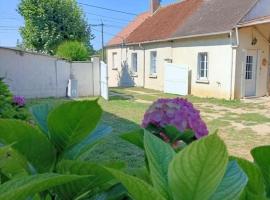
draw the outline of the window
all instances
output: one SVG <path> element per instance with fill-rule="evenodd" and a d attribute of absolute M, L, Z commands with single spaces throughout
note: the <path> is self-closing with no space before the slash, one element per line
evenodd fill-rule
<path fill-rule="evenodd" d="M 198 79 L 201 80 L 208 80 L 208 54 L 206 53 L 199 53 L 198 56 Z"/>
<path fill-rule="evenodd" d="M 152 51 L 151 53 L 150 51 L 150 75 L 156 74 L 157 70 L 156 71 L 157 57 L 157 52 L 156 51 Z"/>
<path fill-rule="evenodd" d="M 131 56 L 131 63 L 132 71 L 133 73 L 137 73 L 137 69 L 138 71 L 137 66 L 137 53 L 132 53 Z"/>
<path fill-rule="evenodd" d="M 247 56 L 246 61 L 246 70 L 245 79 L 247 80 L 251 80 L 252 78 L 253 64 L 253 56 Z"/>
<path fill-rule="evenodd" d="M 117 69 L 116 61 L 117 57 L 117 53 L 115 52 L 113 52 L 112 55 L 112 69 Z"/>

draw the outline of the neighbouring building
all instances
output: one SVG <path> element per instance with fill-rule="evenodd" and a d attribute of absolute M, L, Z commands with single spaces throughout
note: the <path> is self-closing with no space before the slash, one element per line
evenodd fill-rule
<path fill-rule="evenodd" d="M 233 99 L 264 96 L 270 94 L 270 72 L 269 68 L 270 48 L 270 0 L 185 0 L 165 6 L 160 6 L 160 0 L 150 0 L 150 10 L 139 15 L 107 44 L 107 61 L 109 73 L 109 87 L 134 86 L 164 91 L 164 70 L 167 62 L 188 66 L 190 74 L 189 79 L 190 94 L 197 96 Z"/>

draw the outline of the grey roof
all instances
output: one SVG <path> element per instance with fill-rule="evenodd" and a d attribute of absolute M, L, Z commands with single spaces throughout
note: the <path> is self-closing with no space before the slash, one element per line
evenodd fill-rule
<path fill-rule="evenodd" d="M 201 6 L 192 16 L 188 18 L 182 26 L 174 33 L 173 37 L 180 37 L 192 35 L 196 35 L 212 33 L 223 32 L 232 30 L 238 23 L 247 13 L 255 4 L 258 0 L 205 0 Z"/>

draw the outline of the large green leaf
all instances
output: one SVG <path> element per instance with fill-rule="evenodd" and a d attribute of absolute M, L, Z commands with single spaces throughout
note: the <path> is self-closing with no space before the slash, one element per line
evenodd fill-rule
<path fill-rule="evenodd" d="M 251 152 L 252 155 L 256 164 L 258 165 L 261 170 L 264 180 L 266 188 L 267 197 L 270 198 L 270 146 L 261 146 L 263 147 L 258 147 L 253 149 Z"/>
<path fill-rule="evenodd" d="M 168 168 L 170 163 L 175 155 L 175 152 L 171 146 L 152 134 L 151 134 L 147 131 L 145 131 L 144 138 L 144 142 L 145 150 L 149 165 L 151 179 L 153 184 L 157 191 L 159 191 L 166 199 L 170 199 L 171 196 L 168 185 Z"/>
<path fill-rule="evenodd" d="M 51 112 L 48 117 L 48 126 L 51 140 L 53 141 L 59 152 L 61 152 L 67 148 L 71 147 L 79 143 L 83 139 L 87 137 L 96 127 L 100 119 L 102 112 L 101 108 L 96 101 L 76 101 L 67 103 L 61 105 Z"/>
<path fill-rule="evenodd" d="M 138 178 L 128 175 L 120 171 L 112 169 L 108 169 L 107 167 L 107 170 L 121 182 L 128 191 L 131 197 L 135 200 L 166 200 L 157 190 L 147 183 Z"/>
<path fill-rule="evenodd" d="M 260 170 L 257 165 L 247 160 L 240 158 L 233 157 L 232 159 L 236 160 L 239 165 L 248 177 L 248 182 L 242 195 L 241 194 L 241 199 L 244 200 L 258 200 L 265 199 L 265 187 L 263 177 Z"/>
<path fill-rule="evenodd" d="M 33 106 L 30 109 L 31 112 L 39 126 L 44 133 L 48 134 L 48 131 L 47 118 L 50 112 L 53 110 L 54 106 L 55 105 L 51 104 L 45 103 L 47 104 L 41 104 Z"/>
<path fill-rule="evenodd" d="M 169 185 L 175 200 L 181 199 L 186 200 L 206 200 L 210 198 L 216 190 L 222 179 L 224 177 L 227 166 L 228 160 L 228 154 L 224 142 L 216 135 L 218 134 L 214 134 L 194 142 L 179 153 L 175 156 L 169 167 Z"/>
<path fill-rule="evenodd" d="M 57 192 L 61 199 L 70 200 L 74 199 L 79 196 L 87 192 L 95 189 L 100 188 L 105 184 L 113 180 L 114 178 L 108 171 L 99 165 L 95 163 L 76 161 L 71 161 L 65 160 L 60 163 L 57 167 L 57 172 L 63 174 L 89 175 L 91 175 L 92 176 L 87 179 L 82 180 L 71 182 L 73 183 L 66 184 L 57 188 Z M 111 163 L 110 166 L 115 168 L 116 169 L 120 169 L 124 166 L 123 163 L 117 162 L 119 163 Z"/>
<path fill-rule="evenodd" d="M 30 176 L 26 176 L 11 180 L 1 185 L 0 186 L 0 200 L 25 200 L 27 197 L 32 196 L 37 193 L 44 191 L 55 186 L 70 182 L 84 178 L 86 178 L 84 176 L 70 175 L 62 175 L 50 173 L 45 173 L 47 174 L 41 174 Z"/>
<path fill-rule="evenodd" d="M 216 200 L 220 199 L 225 200 L 238 200 L 244 189 L 247 183 L 248 179 L 246 175 L 243 170 L 239 167 L 236 161 L 230 161 L 227 168 L 225 175 L 222 180 L 222 181 L 215 192 L 211 197 L 210 200 Z"/>
<path fill-rule="evenodd" d="M 8 145 L 12 144 L 12 148 L 16 150 L 27 159 L 30 164 L 39 172 L 46 172 L 51 169 L 55 159 L 55 153 L 54 149 L 52 145 L 46 136 L 40 131 L 36 128 L 24 122 L 17 120 L 6 120 L 0 119 L 0 143 L 4 145 Z"/>
<path fill-rule="evenodd" d="M 25 176 L 31 174 L 29 173 L 30 171 L 28 165 L 27 160 L 16 151 L 10 146 L 3 146 L 5 147 L 0 147 L 0 173 L 4 175 L 9 179 L 16 178 L 16 177 Z"/>
<path fill-rule="evenodd" d="M 91 150 L 98 144 L 99 144 L 101 139 L 107 136 L 112 132 L 112 128 L 108 126 L 104 125 L 99 125 L 88 137 L 81 142 L 65 152 L 65 159 L 75 160 L 76 159 L 81 159 L 81 157 L 84 157 L 84 154 L 88 154 L 86 155 L 88 156 Z"/>
<path fill-rule="evenodd" d="M 142 149 L 144 149 L 144 131 L 143 129 L 140 129 L 127 133 L 120 135 L 120 138 L 129 142 Z"/>

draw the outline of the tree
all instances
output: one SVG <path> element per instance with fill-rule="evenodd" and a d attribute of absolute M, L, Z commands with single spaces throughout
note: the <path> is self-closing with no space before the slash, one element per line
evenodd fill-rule
<path fill-rule="evenodd" d="M 18 7 L 18 11 L 24 18 L 25 22 L 25 26 L 20 28 L 20 32 L 23 39 L 23 44 L 25 48 L 31 50 L 40 52 L 44 52 L 50 54 L 55 54 L 56 49 L 63 41 L 70 40 L 76 40 L 85 44 L 90 51 L 92 50 L 92 45 L 91 47 L 90 41 L 93 37 L 90 31 L 90 27 L 88 24 L 82 11 L 77 4 L 75 0 L 22 0 Z"/>

